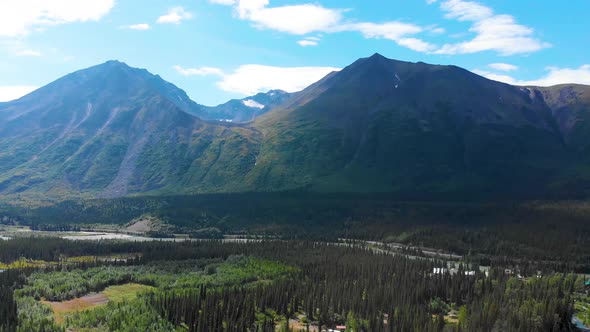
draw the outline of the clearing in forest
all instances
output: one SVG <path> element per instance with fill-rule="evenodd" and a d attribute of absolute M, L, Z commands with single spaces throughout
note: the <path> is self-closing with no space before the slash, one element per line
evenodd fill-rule
<path fill-rule="evenodd" d="M 58 302 L 43 301 L 41 302 L 48 305 L 52 308 L 57 324 L 63 324 L 66 315 L 74 312 L 92 309 L 110 302 L 120 302 L 128 300 L 132 300 L 136 298 L 138 294 L 144 291 L 153 290 L 153 287 L 132 283 L 115 286 L 111 286 L 99 293 L 89 294 L 85 296 L 66 301 Z"/>

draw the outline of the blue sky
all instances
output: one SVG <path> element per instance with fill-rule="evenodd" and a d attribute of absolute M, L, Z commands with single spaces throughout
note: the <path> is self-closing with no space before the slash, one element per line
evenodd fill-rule
<path fill-rule="evenodd" d="M 357 59 L 378 52 L 390 58 L 439 64 L 455 64 L 490 78 L 514 84 L 531 85 L 548 85 L 574 82 L 590 85 L 590 0 L 545 1 L 481 0 L 475 1 L 457 0 L 196 0 L 21 0 L 0 2 L 0 102 L 10 100 L 73 71 L 114 59 L 123 61 L 132 66 L 145 68 L 184 89 L 192 99 L 202 104 L 211 105 L 274 88 L 296 91 L 317 80 L 330 71 L 344 67 Z"/>

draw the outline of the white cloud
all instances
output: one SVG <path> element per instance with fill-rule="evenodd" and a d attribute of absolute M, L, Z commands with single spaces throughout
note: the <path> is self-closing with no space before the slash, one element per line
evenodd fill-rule
<path fill-rule="evenodd" d="M 442 34 L 446 32 L 446 30 L 444 28 L 440 27 L 434 27 L 429 30 L 432 34 Z"/>
<path fill-rule="evenodd" d="M 370 23 L 361 23 L 346 25 L 342 29 L 358 31 L 366 38 L 381 38 L 393 40 L 398 40 L 403 36 L 409 34 L 415 34 L 421 32 L 422 28 L 415 25 L 396 22 L 391 22 L 382 24 Z"/>
<path fill-rule="evenodd" d="M 221 81 L 217 83 L 218 87 L 225 91 L 237 93 L 244 95 L 253 95 L 260 92 L 265 92 L 274 89 L 280 89 L 289 92 L 294 92 L 299 91 L 319 80 L 331 72 L 340 70 L 340 68 L 326 67 L 279 67 L 251 64 L 241 66 L 231 74 L 225 75 Z"/>
<path fill-rule="evenodd" d="M 184 68 L 178 65 L 177 65 L 173 67 L 177 72 L 184 76 L 208 76 L 212 75 L 219 76 L 223 76 L 224 74 L 222 70 L 218 68 L 211 67 L 189 68 Z"/>
<path fill-rule="evenodd" d="M 190 19 L 193 17 L 192 13 L 185 11 L 184 7 L 178 6 L 180 7 L 176 7 L 169 9 L 168 13 L 165 15 L 160 16 L 157 20 L 157 23 L 170 24 L 179 24 L 182 22 L 181 21 Z"/>
<path fill-rule="evenodd" d="M 500 74 L 489 71 L 484 70 L 474 69 L 472 72 L 481 76 L 488 78 L 488 79 L 509 84 L 514 85 L 527 85 L 525 84 L 518 84 L 518 81 L 514 78 L 508 75 L 504 74 Z"/>
<path fill-rule="evenodd" d="M 532 28 L 518 24 L 513 16 L 509 15 L 500 15 L 494 14 L 492 9 L 476 2 L 461 0 L 445 0 L 440 5 L 441 10 L 446 12 L 445 17 L 462 21 L 470 21 L 474 23 L 468 30 L 476 35 L 472 40 L 456 43 L 446 44 L 433 53 L 442 54 L 466 54 L 484 51 L 495 51 L 502 55 L 509 55 L 534 52 L 552 46 L 534 37 L 534 31 Z"/>
<path fill-rule="evenodd" d="M 576 68 L 570 68 L 548 67 L 546 68 L 547 74 L 539 79 L 531 80 L 519 80 L 507 75 L 499 74 L 487 71 L 474 69 L 473 72 L 484 77 L 494 80 L 514 85 L 529 86 L 549 86 L 570 83 L 590 85 L 590 64 L 586 64 Z"/>
<path fill-rule="evenodd" d="M 303 47 L 313 46 L 317 46 L 321 40 L 321 38 L 320 37 L 312 36 L 308 36 L 301 40 L 297 41 L 298 44 Z"/>
<path fill-rule="evenodd" d="M 443 11 L 447 12 L 446 17 L 452 19 L 457 19 L 461 21 L 476 21 L 491 17 L 493 13 L 492 9 L 476 2 L 467 1 L 461 0 L 449 0 L 442 2 L 440 6 Z"/>
<path fill-rule="evenodd" d="M 302 40 L 297 41 L 298 44 L 303 47 L 312 46 L 317 46 L 319 44 L 318 41 L 317 41 L 306 39 Z"/>
<path fill-rule="evenodd" d="M 37 86 L 0 86 L 0 102 L 11 101 L 19 98 L 37 89 Z"/>
<path fill-rule="evenodd" d="M 76 0 L 24 0 L 12 1 L 4 0 L 0 2 L 0 36 L 13 37 L 25 35 L 33 30 L 55 25 L 76 22 L 97 21 L 107 14 L 115 4 L 115 0 L 88 0 L 84 1 Z"/>
<path fill-rule="evenodd" d="M 343 13 L 347 10 L 327 8 L 317 4 L 305 4 L 269 7 L 269 0 L 208 0 L 213 3 L 233 6 L 236 16 L 241 19 L 250 21 L 257 27 L 263 29 L 270 29 L 295 35 L 303 35 L 315 32 L 333 33 L 347 31 L 359 32 L 366 38 L 379 38 L 391 40 L 401 46 L 422 52 L 435 50 L 435 46 L 416 38 L 408 37 L 425 31 L 422 27 L 412 24 L 394 21 L 382 23 L 361 22 L 357 23 L 343 23 Z M 316 46 L 318 41 L 307 38 L 297 41 L 300 46 Z M 445 30 L 438 29 L 439 34 Z"/>
<path fill-rule="evenodd" d="M 341 10 L 330 9 L 314 4 L 308 4 L 273 7 L 266 7 L 269 1 L 263 0 L 241 0 L 237 7 L 237 11 L 240 18 L 252 21 L 257 27 L 270 29 L 297 35 L 302 35 L 314 32 L 325 31 L 336 25 L 342 19 Z"/>
<path fill-rule="evenodd" d="M 16 54 L 18 56 L 27 56 L 40 57 L 42 54 L 40 52 L 32 50 L 20 50 L 22 51 L 17 51 Z"/>
<path fill-rule="evenodd" d="M 488 67 L 489 67 L 496 70 L 507 72 L 514 71 L 518 69 L 518 67 L 514 65 L 505 63 L 493 63 L 488 65 Z"/>
<path fill-rule="evenodd" d="M 123 26 L 120 28 L 135 30 L 145 31 L 150 29 L 150 25 L 146 23 L 142 23 L 138 24 L 135 24 L 131 25 Z"/>
<path fill-rule="evenodd" d="M 416 51 L 423 52 L 434 50 L 436 47 L 433 45 L 417 38 L 410 38 L 405 36 L 411 35 L 415 35 L 425 30 L 422 27 L 412 24 L 400 22 L 389 22 L 381 24 L 364 22 L 366 23 L 359 23 L 343 25 L 337 29 L 341 30 L 354 31 L 359 31 L 365 38 L 384 39 L 392 40 L 401 46 L 409 48 Z"/>
<path fill-rule="evenodd" d="M 403 46 L 415 51 L 422 52 L 429 52 L 435 49 L 437 47 L 434 45 L 417 38 L 402 38 L 398 40 L 397 41 L 398 45 Z"/>
<path fill-rule="evenodd" d="M 590 85 L 590 64 L 586 64 L 576 68 L 568 68 L 548 67 L 546 68 L 548 72 L 546 75 L 538 79 L 530 81 L 524 81 L 525 85 L 549 86 L 554 85 L 568 83 L 573 83 Z M 522 80 L 519 84 L 523 84 Z"/>

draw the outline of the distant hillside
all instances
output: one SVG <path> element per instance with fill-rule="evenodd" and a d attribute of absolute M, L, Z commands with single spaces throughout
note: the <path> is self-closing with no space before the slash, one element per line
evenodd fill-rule
<path fill-rule="evenodd" d="M 235 99 L 214 107 L 208 107 L 204 106 L 197 112 L 190 112 L 193 114 L 204 119 L 238 123 L 249 122 L 262 115 L 285 102 L 291 95 L 283 90 L 272 90 L 265 93 L 259 93 L 253 96 L 240 99 Z"/>

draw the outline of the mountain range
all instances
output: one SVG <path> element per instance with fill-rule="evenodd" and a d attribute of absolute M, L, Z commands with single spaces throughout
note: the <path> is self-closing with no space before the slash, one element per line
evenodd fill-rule
<path fill-rule="evenodd" d="M 241 99 L 234 99 L 220 105 L 212 107 L 203 106 L 199 109 L 195 110 L 189 110 L 189 113 L 206 120 L 213 120 L 240 123 L 250 122 L 281 104 L 292 95 L 282 90 L 271 90 L 265 93 L 259 93 L 253 96 Z"/>
<path fill-rule="evenodd" d="M 111 61 L 67 75 L 17 100 L 0 104 L 0 193 L 4 198 L 59 199 L 83 197 L 116 197 L 140 194 L 181 194 L 260 191 L 386 192 L 409 198 L 443 197 L 587 197 L 590 191 L 590 86 L 568 84 L 550 87 L 520 87 L 489 80 L 459 67 L 397 61 L 377 54 L 357 61 L 340 71 L 332 73 L 300 92 L 292 93 L 276 90 L 208 108 L 191 100 L 184 91 L 143 69 L 136 69 L 117 61 Z"/>

